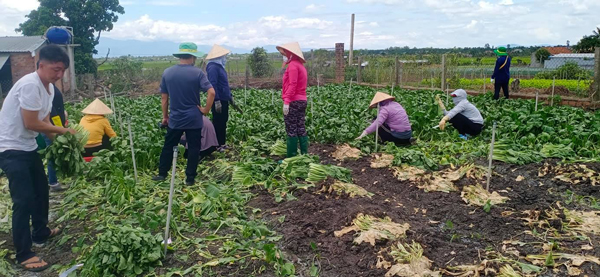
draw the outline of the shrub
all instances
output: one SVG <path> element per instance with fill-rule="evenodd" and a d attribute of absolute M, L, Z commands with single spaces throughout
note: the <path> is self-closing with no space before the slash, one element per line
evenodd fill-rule
<path fill-rule="evenodd" d="M 247 62 L 252 72 L 253 77 L 268 77 L 273 73 L 273 69 L 269 61 L 268 56 L 264 48 L 258 47 L 252 50 L 251 54 L 248 58 Z"/>

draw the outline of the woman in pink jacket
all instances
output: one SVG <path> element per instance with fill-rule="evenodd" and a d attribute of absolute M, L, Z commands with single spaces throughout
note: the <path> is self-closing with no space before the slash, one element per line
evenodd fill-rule
<path fill-rule="evenodd" d="M 282 99 L 284 103 L 283 110 L 287 136 L 287 158 L 298 155 L 298 142 L 300 145 L 301 154 L 308 154 L 308 138 L 305 125 L 305 119 L 307 104 L 307 97 L 306 93 L 307 83 L 307 72 L 304 66 L 305 60 L 301 48 L 297 42 L 281 45 L 276 47 L 283 56 L 284 63 L 282 67 L 288 66 L 283 77 Z"/>
<path fill-rule="evenodd" d="M 411 125 L 407 114 L 404 108 L 398 103 L 394 101 L 394 97 L 382 92 L 377 92 L 370 104 L 369 108 L 379 107 L 379 111 L 376 120 L 368 127 L 367 127 L 357 139 L 358 141 L 367 135 L 375 132 L 378 127 L 379 131 L 378 134 L 382 142 L 392 142 L 399 146 L 402 145 L 410 145 L 412 138 L 412 134 Z"/>

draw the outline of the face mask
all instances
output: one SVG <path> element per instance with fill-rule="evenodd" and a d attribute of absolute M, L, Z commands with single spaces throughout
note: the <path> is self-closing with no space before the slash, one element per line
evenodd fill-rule
<path fill-rule="evenodd" d="M 283 62 L 286 63 L 290 60 L 289 59 L 287 56 L 283 56 Z"/>

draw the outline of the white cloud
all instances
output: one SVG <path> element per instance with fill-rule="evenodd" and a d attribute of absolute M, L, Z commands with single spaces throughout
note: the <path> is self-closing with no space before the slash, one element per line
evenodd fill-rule
<path fill-rule="evenodd" d="M 122 6 L 130 6 L 135 4 L 135 2 L 133 1 L 119 1 L 119 4 Z"/>
<path fill-rule="evenodd" d="M 514 4 L 513 0 L 503 0 L 498 4 L 500 5 L 509 6 Z"/>
<path fill-rule="evenodd" d="M 152 1 L 148 2 L 149 5 L 158 6 L 192 6 L 192 4 L 188 1 L 176 1 L 170 0 L 172 1 L 164 0 L 155 0 L 157 1 Z"/>
<path fill-rule="evenodd" d="M 545 27 L 539 27 L 531 31 L 531 34 L 541 40 L 555 40 L 559 38 L 561 36 L 551 31 L 549 28 Z"/>
<path fill-rule="evenodd" d="M 470 23 L 464 28 L 469 29 L 473 29 L 478 25 L 478 21 L 476 20 L 471 20 L 471 23 Z"/>
<path fill-rule="evenodd" d="M 346 0 L 346 2 L 351 3 L 371 4 L 381 4 L 390 5 L 399 4 L 404 2 L 406 1 L 400 0 Z"/>
<path fill-rule="evenodd" d="M 191 39 L 199 41 L 208 39 L 226 30 L 224 27 L 211 24 L 207 25 L 201 25 L 181 23 L 158 20 L 154 20 L 148 15 L 144 15 L 134 21 L 128 21 L 117 25 L 111 32 L 106 34 L 109 37 L 120 39 L 131 39 L 145 41 L 149 41 L 168 38 L 175 40 L 189 40 Z"/>
<path fill-rule="evenodd" d="M 39 6 L 39 2 L 36 0 L 0 0 L 0 7 L 2 7 L 4 13 L 4 9 L 11 9 L 17 11 L 24 12 L 28 12 L 32 10 L 37 8 Z"/>
<path fill-rule="evenodd" d="M 378 22 L 371 22 L 370 21 L 369 26 L 374 27 L 379 27 L 379 26 Z"/>
<path fill-rule="evenodd" d="M 309 13 L 320 11 L 324 9 L 325 7 L 325 5 L 321 5 L 311 4 L 307 6 L 306 5 L 305 10 L 307 12 L 311 12 Z"/>

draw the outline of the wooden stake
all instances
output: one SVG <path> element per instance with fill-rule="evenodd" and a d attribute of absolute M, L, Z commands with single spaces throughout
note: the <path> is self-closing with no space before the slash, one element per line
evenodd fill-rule
<path fill-rule="evenodd" d="M 136 162 L 134 150 L 133 135 L 131 128 L 131 116 L 128 121 L 128 128 L 130 144 L 131 151 L 132 157 L 133 166 L 134 170 L 134 178 L 136 185 L 138 182 L 138 178 Z"/>
<path fill-rule="evenodd" d="M 555 77 L 553 78 L 552 89 L 552 95 L 551 102 L 551 106 L 553 106 L 554 99 L 555 89 Z"/>
<path fill-rule="evenodd" d="M 538 105 L 539 93 L 540 92 L 536 91 L 535 106 L 535 110 L 537 113 L 538 109 Z"/>
<path fill-rule="evenodd" d="M 496 131 L 496 129 L 497 125 L 495 121 L 493 125 L 492 136 L 492 140 L 490 146 L 489 163 L 487 181 L 486 190 L 489 191 L 490 184 L 492 175 L 492 168 L 493 154 L 495 141 Z"/>
<path fill-rule="evenodd" d="M 378 144 L 378 137 L 379 129 L 379 125 L 378 123 L 376 127 L 375 144 L 375 153 L 377 152 Z M 377 113 L 377 117 L 379 114 L 380 108 L 378 103 Z"/>
<path fill-rule="evenodd" d="M 164 254 L 166 257 L 169 238 L 169 232 L 171 216 L 172 209 L 172 205 L 174 190 L 174 186 L 176 173 L 176 169 L 178 152 L 178 146 L 174 146 L 176 147 L 173 147 L 173 153 L 172 172 L 171 179 L 169 196 L 168 203 L 167 219 L 164 239 L 163 243 L 164 243 Z"/>

